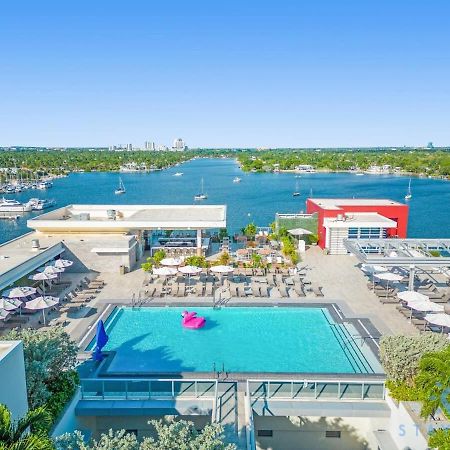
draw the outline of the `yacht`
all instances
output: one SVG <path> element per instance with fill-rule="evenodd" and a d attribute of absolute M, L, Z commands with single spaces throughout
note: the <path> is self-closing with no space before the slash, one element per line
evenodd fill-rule
<path fill-rule="evenodd" d="M 299 185 L 298 180 L 296 183 L 295 190 L 292 195 L 295 197 L 298 196 L 300 196 L 299 187 Z"/>
<path fill-rule="evenodd" d="M 240 177 L 236 177 L 233 179 L 233 183 L 239 183 L 241 182 L 241 178 Z"/>
<path fill-rule="evenodd" d="M 2 198 L 0 201 L 0 212 L 28 212 L 32 210 L 32 207 L 30 203 L 23 204 L 13 199 L 8 199 Z"/>
<path fill-rule="evenodd" d="M 176 177 L 183 176 L 183 172 L 178 172 L 173 175 L 174 176 L 178 176 Z"/>
<path fill-rule="evenodd" d="M 127 193 L 126 192 L 126 190 L 121 178 L 119 178 L 119 185 L 118 189 L 115 190 L 115 194 L 118 195 Z"/>
<path fill-rule="evenodd" d="M 36 187 L 41 190 L 45 190 L 52 187 L 52 183 L 48 181 L 41 181 L 43 182 L 39 182 Z"/>
<path fill-rule="evenodd" d="M 55 205 L 56 204 L 56 200 L 43 199 L 33 198 L 31 199 L 30 199 L 28 203 L 31 204 L 32 210 L 43 210 L 51 207 Z"/>
<path fill-rule="evenodd" d="M 202 177 L 201 182 L 201 189 L 200 193 L 199 193 L 194 196 L 194 200 L 198 201 L 199 200 L 204 200 L 208 198 L 207 194 L 204 191 L 204 181 Z"/>
<path fill-rule="evenodd" d="M 407 193 L 404 198 L 406 199 L 404 200 L 410 200 L 412 198 L 411 185 L 411 179 L 410 177 L 409 181 Z"/>

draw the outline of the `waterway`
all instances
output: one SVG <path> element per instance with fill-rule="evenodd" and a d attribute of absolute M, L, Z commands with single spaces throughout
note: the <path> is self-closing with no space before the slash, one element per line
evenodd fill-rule
<path fill-rule="evenodd" d="M 58 207 L 73 203 L 88 204 L 227 204 L 227 221 L 229 231 L 235 232 L 251 221 L 261 226 L 266 226 L 273 221 L 276 212 L 289 213 L 305 211 L 306 197 L 387 198 L 403 202 L 409 179 L 403 176 L 381 175 L 369 175 L 359 176 L 347 173 L 324 173 L 302 174 L 299 179 L 292 173 L 243 173 L 235 161 L 228 159 L 197 159 L 163 171 L 148 173 L 77 173 L 54 181 L 54 187 L 46 191 L 33 190 L 6 196 L 24 202 L 33 197 L 55 199 Z M 450 212 L 450 182 L 423 178 L 412 178 L 413 198 L 409 201 L 410 213 L 408 237 L 450 238 L 449 216 Z M 28 231 L 26 220 L 38 213 L 27 213 L 16 222 L 0 220 L 0 243 L 14 238 Z M 201 190 L 201 178 L 204 178 L 204 189 L 209 199 L 195 203 L 193 197 Z M 127 192 L 123 195 L 114 195 L 121 176 Z M 239 176 L 243 180 L 239 183 L 233 183 L 233 178 Z M 301 196 L 293 197 L 293 191 L 299 191 Z M 177 172 L 183 172 L 183 176 L 173 176 Z"/>

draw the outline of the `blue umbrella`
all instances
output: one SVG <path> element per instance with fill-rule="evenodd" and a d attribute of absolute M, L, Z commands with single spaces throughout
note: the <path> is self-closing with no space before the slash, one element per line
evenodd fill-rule
<path fill-rule="evenodd" d="M 100 320 L 97 325 L 96 338 L 96 342 L 94 350 L 93 359 L 96 361 L 100 361 L 104 358 L 101 351 L 108 341 L 108 336 L 106 333 L 104 326 L 103 320 Z"/>

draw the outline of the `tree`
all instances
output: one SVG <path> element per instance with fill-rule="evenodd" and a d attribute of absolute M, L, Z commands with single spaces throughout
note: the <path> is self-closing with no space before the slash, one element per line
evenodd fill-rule
<path fill-rule="evenodd" d="M 436 429 L 430 434 L 428 442 L 429 447 L 434 449 L 443 450 L 450 450 L 450 429 Z"/>
<path fill-rule="evenodd" d="M 230 254 L 227 252 L 222 252 L 219 257 L 217 261 L 220 265 L 227 265 L 230 263 L 231 259 Z"/>
<path fill-rule="evenodd" d="M 0 404 L 0 450 L 54 450 L 52 441 L 50 440 L 44 430 L 47 429 L 51 422 L 51 417 L 43 407 L 28 411 L 24 417 L 15 422 L 12 420 L 11 413 L 5 405 Z"/>
<path fill-rule="evenodd" d="M 156 265 L 159 265 L 161 262 L 166 256 L 166 254 L 164 250 L 159 250 L 155 252 L 153 256 L 153 260 Z"/>
<path fill-rule="evenodd" d="M 205 257 L 203 256 L 198 256 L 194 255 L 186 258 L 185 261 L 186 265 L 189 265 L 197 267 L 201 267 L 203 268 L 208 266 L 208 264 Z"/>
<path fill-rule="evenodd" d="M 380 341 L 380 358 L 384 369 L 389 379 L 395 382 L 405 382 L 411 386 L 419 368 L 419 362 L 422 356 L 426 353 L 442 350 L 448 346 L 448 340 L 436 333 L 424 333 L 417 336 L 404 336 L 400 335 L 390 336 L 383 336 Z"/>
<path fill-rule="evenodd" d="M 249 238 L 254 238 L 256 234 L 257 230 L 257 226 L 253 223 L 248 223 L 242 230 L 244 235 Z"/>
<path fill-rule="evenodd" d="M 161 420 L 148 422 L 155 428 L 156 438 L 144 438 L 140 444 L 135 435 L 126 433 L 124 430 L 118 431 L 109 430 L 108 434 L 102 434 L 99 440 L 92 440 L 86 444 L 84 437 L 81 432 L 77 431 L 71 434 L 66 434 L 61 436 L 56 439 L 55 444 L 57 450 L 201 450 L 234 450 L 237 448 L 232 444 L 224 444 L 223 427 L 217 424 L 207 424 L 202 431 L 198 432 L 192 422 L 184 421 L 172 421 L 165 423 Z"/>
<path fill-rule="evenodd" d="M 149 423 L 154 426 L 157 435 L 157 439 L 145 439 L 141 445 L 141 450 L 194 450 L 198 449 L 207 450 L 232 450 L 236 449 L 234 444 L 224 444 L 223 427 L 217 424 L 207 424 L 202 431 L 198 432 L 192 422 L 182 420 L 180 421 L 173 421 L 168 424 L 166 424 L 161 421 L 150 421 Z"/>
<path fill-rule="evenodd" d="M 43 405 L 51 395 L 49 385 L 60 377 L 61 372 L 74 369 L 78 350 L 76 343 L 70 339 L 70 336 L 60 327 L 55 326 L 45 331 L 31 329 L 13 330 L 6 334 L 4 340 L 22 340 L 24 347 L 24 353 L 28 400 L 30 408 L 35 408 Z"/>
<path fill-rule="evenodd" d="M 421 415 L 426 418 L 435 412 L 440 406 L 445 414 L 450 416 L 450 345 L 443 350 L 424 354 L 419 364 L 419 371 L 416 378 L 416 384 L 422 393 L 421 397 L 422 405 Z"/>

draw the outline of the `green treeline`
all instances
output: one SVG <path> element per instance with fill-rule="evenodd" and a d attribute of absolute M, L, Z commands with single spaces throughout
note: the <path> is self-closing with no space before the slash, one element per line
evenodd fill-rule
<path fill-rule="evenodd" d="M 75 149 L 61 150 L 24 150 L 20 151 L 0 150 L 0 168 L 16 168 L 22 173 L 30 172 L 40 174 L 49 174 L 56 175 L 76 171 L 118 171 L 121 165 L 128 163 L 144 164 L 150 169 L 163 169 L 196 157 L 220 157 L 237 158 L 244 171 L 272 171 L 276 168 L 283 170 L 292 170 L 300 164 L 310 164 L 318 170 L 343 171 L 355 169 L 365 170 L 372 165 L 387 165 L 405 172 L 434 176 L 450 176 L 450 150 L 426 150 L 422 149 L 392 150 L 388 151 L 364 149 L 360 150 L 311 150 L 280 149 L 274 150 L 238 149 L 202 149 L 179 152 L 171 152 L 125 151 L 113 152 L 101 150 Z"/>

